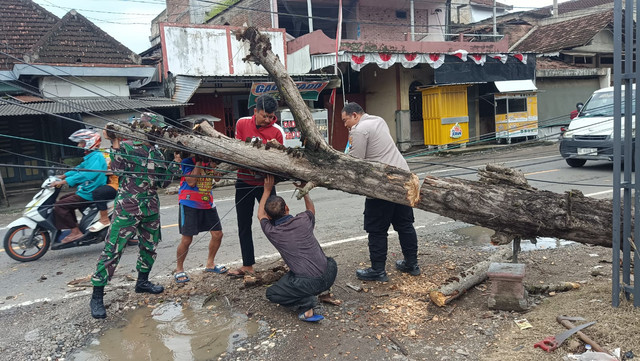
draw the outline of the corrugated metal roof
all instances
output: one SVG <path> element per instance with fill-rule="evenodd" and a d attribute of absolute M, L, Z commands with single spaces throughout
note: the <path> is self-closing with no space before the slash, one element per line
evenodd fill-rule
<path fill-rule="evenodd" d="M 311 55 L 312 70 L 316 70 L 321 69 L 328 66 L 334 66 L 336 58 L 335 52 L 331 54 L 327 54 Z M 343 52 L 338 52 L 338 62 L 351 62 L 351 55 Z"/>
<path fill-rule="evenodd" d="M 59 98 L 52 101 L 40 103 L 19 104 L 15 101 L 11 100 L 0 99 L 0 117 L 7 116 L 35 115 L 48 113 L 55 114 L 92 112 L 102 112 L 137 109 L 178 107 L 190 104 L 176 102 L 166 98 L 148 98 L 134 99 L 115 97 L 110 98 L 92 99 L 63 99 Z"/>
<path fill-rule="evenodd" d="M 176 78 L 176 82 L 175 91 L 172 97 L 172 100 L 177 102 L 186 103 L 191 98 L 202 82 L 202 78 L 198 77 L 193 77 L 178 75 Z"/>

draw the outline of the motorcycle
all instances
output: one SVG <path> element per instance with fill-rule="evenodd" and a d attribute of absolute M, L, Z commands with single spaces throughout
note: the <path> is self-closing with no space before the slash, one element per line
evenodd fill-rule
<path fill-rule="evenodd" d="M 34 261 L 44 256 L 50 248 L 54 250 L 64 249 L 94 244 L 104 241 L 108 228 L 104 228 L 97 232 L 90 232 L 89 228 L 100 219 L 100 214 L 94 202 L 83 211 L 81 219 L 78 223 L 80 229 L 83 233 L 82 237 L 72 242 L 62 245 L 61 241 L 69 234 L 71 230 L 58 230 L 55 226 L 54 221 L 53 206 L 59 195 L 61 189 L 50 186 L 53 181 L 60 180 L 51 171 L 49 176 L 43 183 L 40 189 L 26 206 L 22 217 L 9 224 L 3 243 L 4 249 L 8 256 L 15 260 L 23 262 Z M 113 201 L 109 201 L 108 206 L 109 217 L 113 211 Z"/>

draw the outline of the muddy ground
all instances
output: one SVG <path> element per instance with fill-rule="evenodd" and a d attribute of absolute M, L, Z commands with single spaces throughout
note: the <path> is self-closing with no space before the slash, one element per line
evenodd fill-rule
<path fill-rule="evenodd" d="M 70 299 L 54 303 L 42 303 L 3 311 L 0 315 L 0 349 L 3 360 L 43 360 L 68 359 L 73 351 L 84 348 L 108 329 L 122 326 L 131 307 L 155 307 L 159 304 L 172 301 L 187 302 L 192 298 L 207 296 L 226 302 L 236 311 L 243 313 L 267 326 L 243 343 L 234 346 L 234 351 L 212 356 L 213 360 L 538 360 L 561 360 L 567 353 L 584 352 L 584 344 L 572 338 L 551 354 L 533 348 L 534 343 L 566 330 L 556 322 L 556 315 L 580 316 L 598 323 L 583 331 L 603 347 L 640 354 L 640 311 L 624 300 L 619 308 L 611 307 L 611 250 L 579 244 L 521 253 L 518 260 L 526 265 L 525 284 L 545 284 L 569 281 L 580 283 L 580 289 L 561 293 L 530 296 L 531 310 L 521 313 L 490 310 L 487 305 L 489 282 L 480 284 L 447 306 L 440 308 L 428 301 L 428 292 L 448 278 L 486 258 L 495 250 L 482 246 L 451 246 L 451 239 L 421 241 L 419 261 L 423 274 L 415 278 L 395 271 L 392 265 L 400 257 L 397 239 L 391 238 L 388 266 L 390 281 L 386 283 L 362 282 L 355 278 L 355 269 L 365 266 L 368 256 L 365 242 L 352 242 L 326 248 L 325 252 L 337 260 L 339 268 L 337 280 L 331 291 L 343 303 L 339 306 L 323 304 L 325 320 L 317 324 L 302 323 L 291 311 L 270 303 L 264 296 L 265 286 L 243 289 L 243 281 L 226 276 L 191 272 L 191 282 L 178 286 L 169 278 L 160 279 L 167 289 L 159 296 L 133 294 L 131 281 L 121 275 L 107 291 L 108 319 L 92 320 L 88 306 L 89 297 L 81 282 L 70 288 Z M 513 320 L 526 318 L 533 327 L 521 331 Z M 279 260 L 257 264 L 259 270 L 274 267 Z M 355 291 L 347 285 L 362 286 L 362 291 Z"/>

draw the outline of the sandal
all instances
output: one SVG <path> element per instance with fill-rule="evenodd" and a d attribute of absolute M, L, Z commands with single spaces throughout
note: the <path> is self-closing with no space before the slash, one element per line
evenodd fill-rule
<path fill-rule="evenodd" d="M 207 272 L 211 272 L 221 274 L 227 273 L 228 269 L 226 266 L 222 265 L 216 265 L 212 268 L 205 268 L 204 271 Z"/>
<path fill-rule="evenodd" d="M 227 274 L 232 277 L 235 278 L 241 278 L 245 276 L 246 275 L 254 275 L 255 273 L 256 272 L 245 271 L 239 268 L 238 269 L 231 271 L 230 270 Z"/>
<path fill-rule="evenodd" d="M 111 224 L 110 222 L 106 223 L 107 224 L 101 222 L 100 220 L 89 227 L 88 231 L 93 233 L 98 232 L 105 228 L 109 227 Z"/>
<path fill-rule="evenodd" d="M 77 240 L 83 237 L 85 235 L 82 233 L 78 233 L 80 234 L 72 235 L 70 234 L 68 235 L 63 239 L 61 241 L 62 244 L 67 244 L 72 243 Z"/>
<path fill-rule="evenodd" d="M 178 272 L 180 273 L 176 273 L 174 276 L 176 283 L 185 283 L 190 281 L 190 279 L 186 272 Z"/>
<path fill-rule="evenodd" d="M 324 318 L 323 316 L 319 314 L 315 314 L 310 317 L 305 317 L 305 316 L 304 312 L 299 314 L 298 318 L 303 321 L 308 322 L 317 322 L 323 320 Z"/>

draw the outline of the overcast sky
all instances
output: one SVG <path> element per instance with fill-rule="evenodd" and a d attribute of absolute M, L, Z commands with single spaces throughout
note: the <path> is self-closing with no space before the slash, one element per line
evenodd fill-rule
<path fill-rule="evenodd" d="M 133 51 L 139 53 L 149 48 L 150 23 L 165 7 L 165 0 L 34 0 L 34 1 L 59 17 L 63 17 L 70 9 L 75 9 L 80 13 Z M 515 6 L 513 11 L 529 10 L 534 3 L 536 8 L 553 4 L 553 0 L 498 0 L 499 2 Z M 567 0 L 558 0 L 559 4 Z"/>
<path fill-rule="evenodd" d="M 511 5 L 514 7 L 513 11 L 518 11 L 529 10 L 533 8 L 548 6 L 553 4 L 553 0 L 496 0 L 499 2 L 505 4 Z M 559 4 L 568 0 L 558 0 Z"/>
<path fill-rule="evenodd" d="M 165 0 L 32 0 L 60 18 L 73 8 L 84 16 L 134 52 L 139 53 L 149 48 L 150 23 L 165 7 Z"/>

